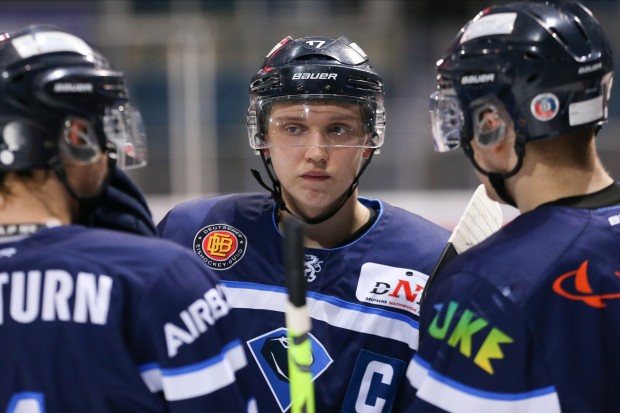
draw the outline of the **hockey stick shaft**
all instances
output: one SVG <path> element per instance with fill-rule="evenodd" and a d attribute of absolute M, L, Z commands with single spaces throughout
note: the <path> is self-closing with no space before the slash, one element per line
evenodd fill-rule
<path fill-rule="evenodd" d="M 286 314 L 286 322 L 288 338 L 288 362 L 291 398 L 291 413 L 315 413 L 314 389 L 311 366 L 313 360 L 311 342 L 308 335 L 311 327 L 311 323 L 306 302 L 306 280 L 304 274 L 304 268 L 303 223 L 292 216 L 285 216 L 282 221 L 284 237 L 283 249 L 286 280 L 288 291 L 288 300 Z"/>

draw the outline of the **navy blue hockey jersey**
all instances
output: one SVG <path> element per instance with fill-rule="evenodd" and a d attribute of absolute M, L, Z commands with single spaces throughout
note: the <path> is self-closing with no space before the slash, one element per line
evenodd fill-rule
<path fill-rule="evenodd" d="M 473 412 L 620 413 L 620 348 L 620 206 L 584 210 L 548 204 L 521 215 L 497 233 L 449 264 L 429 291 L 422 316 L 423 326 L 429 326 L 420 347 L 407 372 L 410 382 L 417 391 L 417 398 L 411 412 Z"/>
<path fill-rule="evenodd" d="M 422 290 L 449 236 L 448 231 L 418 216 L 375 200 L 359 199 L 378 212 L 377 220 L 367 232 L 352 243 L 336 249 L 305 249 L 305 275 L 308 282 L 308 306 L 312 320 L 311 339 L 314 362 L 313 367 L 317 412 L 400 412 L 412 395 L 407 392 L 406 367 L 417 347 L 419 303 Z M 219 273 L 234 311 L 233 315 L 238 333 L 242 335 L 249 363 L 239 377 L 240 385 L 249 387 L 257 396 L 259 410 L 273 413 L 286 411 L 290 407 L 285 320 L 286 290 L 281 246 L 282 238 L 274 218 L 274 201 L 266 194 L 246 194 L 201 199 L 176 206 L 157 227 L 161 235 L 193 249 L 206 265 Z"/>
<path fill-rule="evenodd" d="M 29 236 L 16 239 L 0 237 L 0 411 L 4 413 L 47 413 L 246 412 L 246 403 L 236 384 L 235 374 L 247 364 L 241 341 L 222 332 L 221 325 L 229 321 L 229 306 L 220 286 L 193 254 L 175 244 L 156 239 L 76 226 L 60 226 L 41 230 Z"/>

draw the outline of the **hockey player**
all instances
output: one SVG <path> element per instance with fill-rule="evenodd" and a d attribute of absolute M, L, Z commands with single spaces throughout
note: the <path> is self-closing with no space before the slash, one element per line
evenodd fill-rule
<path fill-rule="evenodd" d="M 33 26 L 0 37 L 0 264 L 0 410 L 10 413 L 222 412 L 245 412 L 254 405 L 243 398 L 234 375 L 248 363 L 241 343 L 226 327 L 231 321 L 228 304 L 220 285 L 193 253 L 163 240 L 74 225 L 84 212 L 81 207 L 96 200 L 105 189 L 109 168 L 136 166 L 144 162 L 144 140 L 139 113 L 129 102 L 124 76 L 80 38 L 54 27 Z"/>
<path fill-rule="evenodd" d="M 294 39 L 288 36 L 274 47 L 250 83 L 250 105 L 247 118 L 250 146 L 262 157 L 271 185 L 265 184 L 257 171 L 252 171 L 270 194 L 236 194 L 195 200 L 175 207 L 157 226 L 161 235 L 194 250 L 208 267 L 220 274 L 235 312 L 234 318 L 249 358 L 249 369 L 239 379 L 257 392 L 260 411 L 285 412 L 290 406 L 285 319 L 287 296 L 283 264 L 281 225 L 284 216 L 292 215 L 305 222 L 305 274 L 308 286 L 316 407 L 318 413 L 365 411 L 400 412 L 410 397 L 404 371 L 417 346 L 419 302 L 422 289 L 449 235 L 448 231 L 416 215 L 374 199 L 358 197 L 358 179 L 383 143 L 385 129 L 384 90 L 382 78 L 371 68 L 367 56 L 358 45 L 345 38 L 309 37 Z"/>
<path fill-rule="evenodd" d="M 441 152 L 461 147 L 478 172 L 490 196 L 517 207 L 522 214 L 498 232 L 447 265 L 428 292 L 422 313 L 425 337 L 406 374 L 417 393 L 412 412 L 620 412 L 620 356 L 615 350 L 620 344 L 620 188 L 603 168 L 595 147 L 595 136 L 607 119 L 613 65 L 610 44 L 591 12 L 578 3 L 523 2 L 489 7 L 465 25 L 437 65 L 438 89 L 431 97 L 432 131 L 437 150 Z"/>

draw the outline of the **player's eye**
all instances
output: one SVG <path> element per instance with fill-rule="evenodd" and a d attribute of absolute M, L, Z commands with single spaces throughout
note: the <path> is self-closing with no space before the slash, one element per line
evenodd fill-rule
<path fill-rule="evenodd" d="M 298 135 L 302 133 L 304 129 L 297 125 L 288 124 L 290 125 L 286 125 L 283 129 L 285 132 L 291 135 Z"/>

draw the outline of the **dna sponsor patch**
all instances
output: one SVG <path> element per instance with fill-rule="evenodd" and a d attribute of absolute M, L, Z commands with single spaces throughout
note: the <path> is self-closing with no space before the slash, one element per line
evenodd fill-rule
<path fill-rule="evenodd" d="M 193 244 L 195 253 L 201 258 L 206 265 L 215 270 L 226 270 L 232 267 L 243 258 L 247 248 L 247 238 L 241 231 L 236 228 L 226 224 L 214 224 L 201 228 L 195 236 Z"/>
<path fill-rule="evenodd" d="M 419 304 L 424 287 L 429 276 L 414 270 L 383 265 L 375 263 L 366 263 L 362 266 L 356 290 L 356 296 L 359 301 L 383 306 L 393 308 L 399 308 L 419 316 L 420 305 Z"/>

